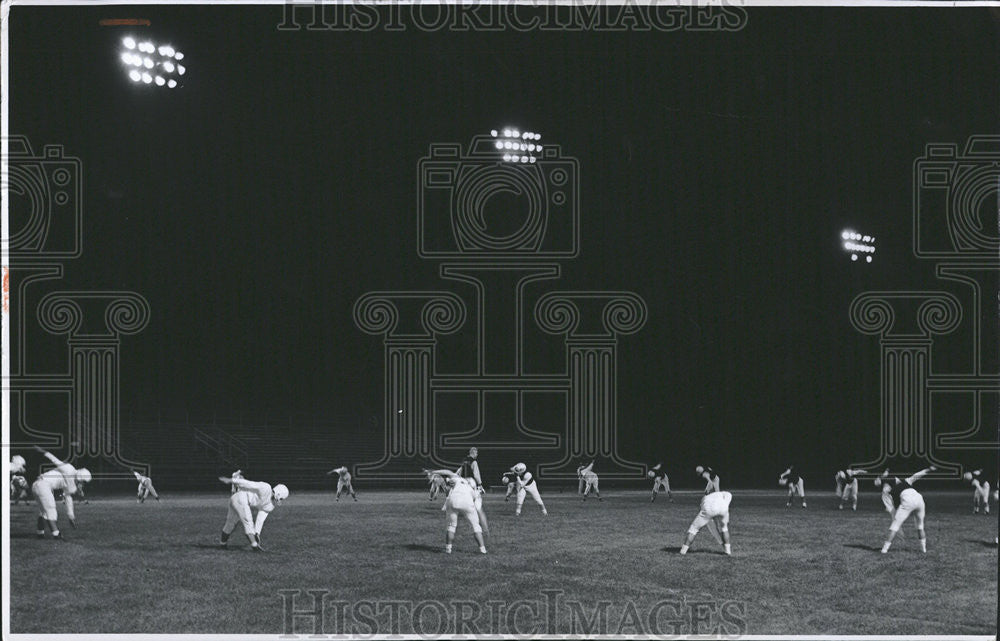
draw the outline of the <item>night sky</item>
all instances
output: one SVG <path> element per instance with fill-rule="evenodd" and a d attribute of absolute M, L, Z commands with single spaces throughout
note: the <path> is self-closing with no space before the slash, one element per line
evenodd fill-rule
<path fill-rule="evenodd" d="M 330 433 L 330 456 L 350 462 L 356 452 L 382 448 L 382 341 L 355 328 L 352 304 L 370 290 L 464 289 L 437 276 L 438 263 L 416 255 L 417 164 L 433 142 L 461 142 L 507 124 L 533 130 L 580 162 L 580 246 L 579 258 L 562 261 L 562 277 L 537 290 L 633 290 L 645 300 L 650 314 L 643 330 L 618 342 L 620 454 L 642 462 L 661 457 L 674 467 L 712 464 L 738 483 L 770 485 L 789 462 L 820 477 L 877 454 L 879 418 L 879 342 L 851 328 L 849 302 L 864 290 L 942 289 L 968 302 L 968 290 L 934 277 L 934 264 L 911 253 L 912 170 L 928 142 L 964 143 L 970 135 L 996 133 L 1000 103 L 998 21 L 987 9 L 750 9 L 742 32 L 624 32 L 278 31 L 282 7 L 142 7 L 46 8 L 14 6 L 10 13 L 10 133 L 27 135 L 36 149 L 56 143 L 83 161 L 84 255 L 67 264 L 65 278 L 37 288 L 35 296 L 54 289 L 122 289 L 141 293 L 153 309 L 148 329 L 122 342 L 121 395 L 124 434 L 132 417 L 303 421 L 300 430 Z M 128 34 L 172 41 L 189 62 L 182 86 L 172 91 L 130 83 L 118 59 L 119 43 Z M 962 371 L 969 367 L 969 322 L 935 345 L 935 371 Z M 59 369 L 66 343 L 28 330 L 29 368 Z M 877 236 L 878 250 L 873 264 L 853 263 L 838 244 L 845 226 Z M 986 372 L 997 372 L 995 286 L 983 310 Z M 469 337 L 455 336 L 443 350 L 438 369 L 461 371 Z M 939 430 L 958 429 L 970 419 L 968 403 L 934 414 Z M 151 27 L 100 27 L 100 18 L 148 17 Z M 563 364 L 558 337 L 555 350 L 535 354 L 540 372 Z M 996 395 L 985 401 L 986 439 L 996 425 Z M 441 432 L 469 429 L 465 417 L 449 416 L 437 426 Z M 540 416 L 538 430 L 561 432 L 559 416 Z M 501 226 L 505 203 L 501 199 L 487 216 Z M 967 462 L 973 455 L 953 452 L 947 458 Z"/>

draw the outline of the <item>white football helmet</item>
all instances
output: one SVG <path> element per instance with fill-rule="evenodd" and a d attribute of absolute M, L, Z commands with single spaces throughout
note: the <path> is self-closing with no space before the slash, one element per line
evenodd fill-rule
<path fill-rule="evenodd" d="M 11 472 L 17 474 L 24 473 L 26 466 L 26 460 L 22 456 L 18 455 L 14 455 L 11 460 Z"/>
<path fill-rule="evenodd" d="M 655 473 L 651 470 L 647 472 L 647 477 L 649 478 L 653 478 L 655 475 Z"/>
<path fill-rule="evenodd" d="M 91 482 L 92 478 L 90 471 L 85 468 L 81 468 L 76 471 L 75 479 L 77 483 L 87 483 Z"/>
<path fill-rule="evenodd" d="M 704 473 L 704 467 L 700 465 L 695 468 L 696 473 L 700 475 Z"/>
<path fill-rule="evenodd" d="M 277 501 L 281 501 L 288 498 L 289 494 L 288 488 L 283 484 L 278 484 L 273 487 L 273 493 L 274 497 Z"/>
<path fill-rule="evenodd" d="M 526 472 L 527 468 L 524 463 L 518 463 L 511 469 L 518 474 L 522 474 Z"/>
<path fill-rule="evenodd" d="M 973 477 L 973 476 L 972 472 L 965 472 L 963 475 L 963 479 L 968 482 L 972 481 Z"/>

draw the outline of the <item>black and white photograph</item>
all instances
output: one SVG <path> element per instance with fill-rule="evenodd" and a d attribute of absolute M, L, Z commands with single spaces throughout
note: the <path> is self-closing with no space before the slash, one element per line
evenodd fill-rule
<path fill-rule="evenodd" d="M 814 2 L 573 0 L 154 2 L 5 0 L 0 5 L 0 262 L 2 266 L 2 478 L 2 635 L 4 639 L 774 639 L 997 640 L 1000 437 L 1000 2 Z"/>

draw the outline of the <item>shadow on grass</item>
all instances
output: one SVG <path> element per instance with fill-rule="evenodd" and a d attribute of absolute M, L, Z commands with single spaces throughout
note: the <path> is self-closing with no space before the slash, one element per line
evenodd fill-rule
<path fill-rule="evenodd" d="M 406 549 L 412 551 L 420 551 L 438 553 L 442 553 L 442 548 L 439 546 L 435 546 L 424 544 L 410 543 L 403 546 Z"/>
<path fill-rule="evenodd" d="M 875 552 L 880 552 L 882 548 L 874 546 L 862 544 L 844 544 L 844 547 L 846 547 L 868 551 Z"/>
<path fill-rule="evenodd" d="M 984 547 L 991 548 L 998 548 L 996 543 L 987 541 L 979 539 L 965 539 L 965 542 L 969 543 L 978 544 Z"/>
<path fill-rule="evenodd" d="M 222 552 L 231 551 L 243 551 L 244 548 L 249 550 L 249 546 L 231 545 L 223 546 L 217 543 L 212 544 L 204 543 L 196 543 L 189 546 L 197 549 L 214 550 Z"/>
<path fill-rule="evenodd" d="M 727 556 L 720 550 L 711 550 L 700 548 L 699 549 L 689 548 L 687 554 L 704 554 L 720 556 Z M 661 551 L 672 553 L 679 554 L 680 550 L 680 546 L 669 546 L 661 548 Z"/>

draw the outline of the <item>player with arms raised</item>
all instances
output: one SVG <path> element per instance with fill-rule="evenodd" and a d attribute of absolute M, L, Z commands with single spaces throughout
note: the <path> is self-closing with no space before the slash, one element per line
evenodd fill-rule
<path fill-rule="evenodd" d="M 337 502 L 345 488 L 350 494 L 355 502 L 357 501 L 356 495 L 351 483 L 351 474 L 346 466 L 342 466 L 328 472 L 327 475 L 338 474 L 338 480 L 336 498 Z"/>
<path fill-rule="evenodd" d="M 266 483 L 247 480 L 241 477 L 219 477 L 219 481 L 231 485 L 234 490 L 230 496 L 228 515 L 221 534 L 220 542 L 223 547 L 227 546 L 228 540 L 237 523 L 241 523 L 254 551 L 261 551 L 260 538 L 262 527 L 268 515 L 284 500 L 288 498 L 289 492 L 285 485 L 279 483 L 273 487 Z M 257 510 L 255 522 L 252 511 Z"/>
<path fill-rule="evenodd" d="M 73 496 L 78 492 L 78 486 L 91 481 L 92 476 L 86 468 L 75 469 L 71 464 L 62 461 L 40 447 L 35 446 L 36 450 L 41 453 L 55 465 L 55 469 L 49 470 L 38 477 L 32 485 L 32 493 L 39 508 L 36 533 L 39 538 L 43 538 L 46 525 L 55 539 L 63 538 L 58 528 L 55 492 L 63 492 L 65 509 L 71 526 L 75 527 L 75 517 Z"/>
<path fill-rule="evenodd" d="M 902 480 L 895 476 L 890 477 L 888 468 L 874 481 L 876 486 L 882 488 L 882 500 L 886 509 L 892 516 L 893 521 L 890 525 L 888 534 L 880 553 L 887 553 L 895 536 L 911 513 L 916 513 L 916 523 L 922 552 L 926 553 L 926 535 L 924 527 L 925 511 L 925 505 L 922 495 L 913 488 L 912 484 L 930 472 L 935 471 L 937 467 L 931 466 L 912 475 Z"/>

